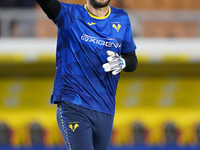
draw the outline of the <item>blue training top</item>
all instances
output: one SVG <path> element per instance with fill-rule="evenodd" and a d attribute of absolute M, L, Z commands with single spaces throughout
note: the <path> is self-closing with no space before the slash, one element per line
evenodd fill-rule
<path fill-rule="evenodd" d="M 114 115 L 115 111 L 115 99 L 117 86 L 120 75 L 114 75 L 110 72 L 105 72 L 102 66 L 107 60 L 108 55 L 106 53 L 107 49 L 115 52 L 119 55 L 122 53 L 128 53 L 134 51 L 136 47 L 132 37 L 130 22 L 127 13 L 121 9 L 117 9 L 109 5 L 109 13 L 104 17 L 97 17 L 89 12 L 86 5 L 79 5 L 59 2 L 61 3 L 61 9 L 57 17 L 57 18 L 52 21 L 58 26 L 58 34 L 56 58 L 56 74 L 54 84 L 54 88 L 51 99 L 51 103 L 57 103 L 60 101 L 67 101 L 89 109 Z"/>

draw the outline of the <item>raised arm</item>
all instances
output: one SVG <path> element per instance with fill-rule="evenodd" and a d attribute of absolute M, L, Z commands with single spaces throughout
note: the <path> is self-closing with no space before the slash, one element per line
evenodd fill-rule
<path fill-rule="evenodd" d="M 57 0 L 36 0 L 36 1 L 41 7 L 46 14 L 47 14 L 48 18 L 53 19 L 55 19 L 58 15 L 60 11 L 61 7 L 61 5 L 59 1 Z"/>

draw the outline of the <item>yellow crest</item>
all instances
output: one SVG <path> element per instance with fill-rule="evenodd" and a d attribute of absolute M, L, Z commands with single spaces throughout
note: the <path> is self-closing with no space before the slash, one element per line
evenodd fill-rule
<path fill-rule="evenodd" d="M 114 24 L 111 26 L 117 30 L 118 33 L 119 31 L 122 26 L 119 24 L 116 26 L 116 24 Z"/>
<path fill-rule="evenodd" d="M 79 126 L 76 122 L 74 125 L 70 123 L 69 126 L 70 129 L 74 132 Z"/>

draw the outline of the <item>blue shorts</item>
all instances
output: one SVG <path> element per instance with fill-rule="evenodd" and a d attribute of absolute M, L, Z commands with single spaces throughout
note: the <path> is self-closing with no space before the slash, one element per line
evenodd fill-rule
<path fill-rule="evenodd" d="M 58 125 L 65 141 L 65 143 L 67 150 L 108 150 L 108 149 L 110 142 L 112 133 L 113 123 L 114 116 L 109 114 L 99 112 L 82 107 L 65 101 L 60 103 L 59 103 L 57 107 L 57 119 Z"/>

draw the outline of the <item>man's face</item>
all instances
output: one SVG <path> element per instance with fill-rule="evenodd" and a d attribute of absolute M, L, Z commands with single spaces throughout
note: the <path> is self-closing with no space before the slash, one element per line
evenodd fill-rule
<path fill-rule="evenodd" d="M 95 8 L 100 8 L 108 6 L 110 2 L 110 0 L 89 0 L 90 4 Z"/>

